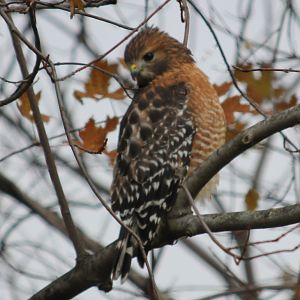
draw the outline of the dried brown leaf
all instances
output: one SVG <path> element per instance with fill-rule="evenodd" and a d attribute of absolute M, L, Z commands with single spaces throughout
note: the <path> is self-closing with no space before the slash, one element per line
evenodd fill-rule
<path fill-rule="evenodd" d="M 113 92 L 109 92 L 110 80 L 112 79 L 106 74 L 98 69 L 93 68 L 90 73 L 89 77 L 84 86 L 84 91 L 75 90 L 74 93 L 75 98 L 82 103 L 82 98 L 88 97 L 97 100 L 105 98 L 108 98 L 116 100 L 121 100 L 125 98 L 125 94 L 122 88 L 119 88 Z M 102 60 L 95 63 L 94 66 L 116 75 L 118 74 L 118 64 L 114 63 L 110 64 L 106 61 Z"/>
<path fill-rule="evenodd" d="M 290 99 L 286 102 L 287 101 L 282 101 L 278 103 L 275 103 L 274 106 L 274 110 L 277 112 L 279 112 L 290 108 L 295 106 L 297 104 L 298 100 L 296 95 L 292 95 Z"/>
<path fill-rule="evenodd" d="M 259 197 L 259 196 L 258 192 L 254 189 L 250 188 L 245 197 L 245 201 L 247 209 L 251 211 L 257 210 L 256 209 L 258 205 Z"/>
<path fill-rule="evenodd" d="M 300 300 L 300 284 L 299 283 L 295 285 L 294 292 L 294 298 L 292 299 L 296 300 Z"/>
<path fill-rule="evenodd" d="M 248 96 L 252 99 L 258 104 L 262 103 L 262 101 L 270 99 L 281 96 L 285 91 L 283 87 L 274 88 L 275 74 L 271 71 L 261 71 L 258 78 L 253 74 L 256 72 L 245 72 L 235 69 L 234 74 L 235 78 L 239 81 L 243 82 L 247 84 L 247 88 L 246 88 Z M 239 65 L 238 67 L 242 69 L 252 69 L 251 63 L 246 65 Z M 265 64 L 260 67 L 264 68 L 270 68 L 270 65 Z"/>
<path fill-rule="evenodd" d="M 236 95 L 228 98 L 222 103 L 222 107 L 223 107 L 227 123 L 228 124 L 230 124 L 234 122 L 234 112 L 237 112 L 246 113 L 251 111 L 251 107 L 247 104 L 240 104 L 241 96 Z"/>
<path fill-rule="evenodd" d="M 102 126 L 97 127 L 93 118 L 90 118 L 86 124 L 84 129 L 79 132 L 79 135 L 82 141 L 73 140 L 73 144 L 79 148 L 83 151 L 93 154 L 101 154 L 105 149 L 107 141 L 107 134 L 110 132 L 115 130 L 118 124 L 118 118 L 114 117 L 115 118 L 107 118 L 106 122 L 105 127 L 100 127 Z"/>
<path fill-rule="evenodd" d="M 32 122 L 34 122 L 33 116 L 31 108 L 29 99 L 27 94 L 26 92 L 22 94 L 22 95 L 17 103 L 18 110 L 19 110 L 22 116 L 23 116 Z M 49 122 L 50 118 L 48 115 L 42 114 L 41 113 L 41 117 L 44 123 L 45 122 Z M 41 91 L 39 91 L 35 96 L 35 98 L 38 104 L 39 104 L 41 97 Z"/>
<path fill-rule="evenodd" d="M 75 9 L 77 8 L 79 10 L 84 11 L 84 3 L 80 0 L 70 0 L 70 18 L 72 19 L 75 13 Z"/>
<path fill-rule="evenodd" d="M 220 97 L 227 93 L 232 85 L 232 84 L 231 80 L 230 82 L 225 82 L 220 85 L 218 85 L 214 84 L 213 86 L 217 92 L 218 96 Z"/>
<path fill-rule="evenodd" d="M 235 122 L 231 124 L 227 127 L 226 136 L 226 142 L 230 141 L 232 139 L 243 130 L 245 129 L 246 125 L 246 124 L 239 122 Z"/>

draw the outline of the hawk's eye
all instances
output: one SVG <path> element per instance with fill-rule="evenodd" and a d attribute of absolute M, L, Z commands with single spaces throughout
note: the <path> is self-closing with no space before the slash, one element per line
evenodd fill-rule
<path fill-rule="evenodd" d="M 152 52 L 147 52 L 143 57 L 144 61 L 151 61 L 153 59 L 154 55 Z"/>

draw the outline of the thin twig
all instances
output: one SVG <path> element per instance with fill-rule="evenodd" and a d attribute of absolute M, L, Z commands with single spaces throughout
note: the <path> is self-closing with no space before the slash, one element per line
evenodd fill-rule
<path fill-rule="evenodd" d="M 241 89 L 235 78 L 230 66 L 228 62 L 222 47 L 216 34 L 206 17 L 205 17 L 201 11 L 192 0 L 188 0 L 188 1 L 194 9 L 200 16 L 208 28 L 212 35 L 216 43 L 222 57 L 230 76 L 235 87 L 242 96 L 245 100 L 246 99 L 249 104 L 254 107 L 255 110 L 266 118 L 267 116 L 264 112 L 256 103 L 256 102 L 249 98 Z"/>
<path fill-rule="evenodd" d="M 42 119 L 33 89 L 30 85 L 27 91 L 28 97 L 33 115 L 41 143 L 49 172 L 61 209 L 62 215 L 64 219 L 68 232 L 73 243 L 78 259 L 79 259 L 83 256 L 85 252 L 83 247 L 82 242 L 79 238 L 74 225 L 73 221 L 62 187 L 57 171 L 55 163 Z M 26 61 L 18 37 L 11 30 L 11 34 L 16 55 L 20 68 L 24 78 L 28 78 L 28 70 L 26 65 Z M 35 39 L 39 41 L 38 32 L 36 26 L 36 22 L 34 12 L 34 6 L 30 6 L 30 19 L 32 28 L 34 33 Z M 36 43 L 36 47 L 40 47 L 40 43 Z M 13 25 L 13 21 L 9 15 L 9 17 L 11 22 Z M 1 1 L 3 4 L 3 0 L 0 0 Z M 40 52 L 40 49 L 37 50 Z"/>
<path fill-rule="evenodd" d="M 228 285 L 232 287 L 245 286 L 245 283 L 228 268 L 223 262 L 219 262 L 218 257 L 214 258 L 212 254 L 204 249 L 204 246 L 202 247 L 195 242 L 191 239 L 185 239 L 181 241 L 187 248 L 198 256 L 198 257 L 202 259 L 201 264 L 203 263 L 203 262 L 207 264 L 216 271 L 219 275 L 223 277 L 224 279 L 228 284 Z"/>
<path fill-rule="evenodd" d="M 127 96 L 128 98 L 133 99 L 133 98 L 128 92 L 128 90 L 133 90 L 130 88 L 125 87 L 121 79 L 118 75 L 112 73 L 104 69 L 94 65 L 89 65 L 88 67 L 99 71 L 106 75 L 106 76 L 111 77 L 115 80 L 116 80 Z M 87 65 L 85 63 L 71 62 L 61 62 L 63 63 L 58 62 L 53 64 L 56 66 L 71 65 L 83 66 Z M 44 66 L 43 69 L 45 68 Z"/>
<path fill-rule="evenodd" d="M 4 12 L 3 9 L 0 9 L 0 12 L 2 12 L 1 16 L 4 18 L 9 27 L 11 32 L 19 38 L 29 49 L 42 59 L 42 60 L 47 61 L 47 56 L 43 56 L 45 55 L 35 46 L 22 34 L 14 24 L 13 20 L 11 19 L 9 15 Z M 1 0 L 0 2 L 4 3 L 4 0 Z"/>
<path fill-rule="evenodd" d="M 268 240 L 253 242 L 247 244 L 247 246 L 255 246 L 260 244 L 273 243 L 280 241 L 283 238 L 293 231 L 299 228 L 300 226 L 300 224 L 297 224 L 291 228 L 276 238 Z M 229 250 L 237 249 L 242 247 L 244 246 L 236 246 L 232 247 L 229 247 Z"/>
<path fill-rule="evenodd" d="M 23 152 L 32 148 L 33 147 L 39 146 L 42 144 L 39 142 L 35 142 L 31 144 L 14 151 L 10 152 L 10 153 L 0 158 L 0 163 L 13 156 L 17 154 L 19 154 Z"/>
<path fill-rule="evenodd" d="M 233 257 L 235 262 L 237 265 L 239 264 L 242 257 L 236 254 L 235 254 L 228 249 L 223 246 L 217 239 L 212 232 L 204 220 L 195 204 L 190 192 L 189 191 L 185 184 L 183 184 L 182 187 L 186 194 L 190 204 L 197 216 L 201 224 L 204 228 L 207 233 L 213 242 L 222 250 L 226 253 Z"/>
<path fill-rule="evenodd" d="M 145 24 L 155 15 L 167 4 L 172 0 L 167 0 L 164 2 L 156 9 L 144 20 L 127 35 L 111 48 L 103 54 L 99 56 L 84 66 L 75 70 L 68 74 L 62 77 L 57 79 L 59 81 L 63 81 L 73 76 L 79 72 L 80 72 L 90 66 L 101 60 L 111 53 L 128 39 Z"/>
<path fill-rule="evenodd" d="M 283 253 L 288 253 L 293 252 L 300 248 L 300 244 L 297 245 L 291 248 L 287 249 L 275 250 L 276 251 L 265 252 L 261 254 L 256 255 L 248 257 L 244 257 L 241 259 L 246 260 L 252 260 L 257 258 L 264 257 L 276 254 Z"/>
<path fill-rule="evenodd" d="M 230 250 L 235 249 L 238 247 L 231 248 L 227 248 L 222 245 L 217 239 L 206 223 L 204 219 L 201 215 L 196 205 L 195 204 L 190 192 L 185 184 L 183 184 L 182 187 L 184 191 L 185 192 L 190 204 L 197 216 L 201 224 L 213 242 L 222 250 L 226 253 L 233 257 L 234 260 L 237 265 L 243 260 L 250 260 L 275 254 L 286 252 L 293 252 L 298 249 L 300 248 L 300 244 L 297 245 L 292 248 L 273 251 L 267 252 L 261 254 L 245 257 L 244 254 L 244 249 L 240 255 L 235 254 Z M 241 248 L 246 249 L 248 239 L 246 239 L 246 245 L 243 245 Z M 298 227 L 299 223 L 295 228 L 291 229 L 293 230 Z"/>
<path fill-rule="evenodd" d="M 37 146 L 39 146 L 42 144 L 38 141 L 32 143 L 17 150 L 15 150 L 4 156 L 0 158 L 0 163 L 11 157 L 15 155 L 23 152 Z M 67 134 L 64 132 L 62 133 L 61 133 L 51 136 L 48 137 L 48 140 L 53 140 L 62 137 L 63 137 Z M 70 130 L 70 133 L 74 133 L 82 130 L 86 127 L 84 126 L 82 127 L 81 127 Z M 106 123 L 107 120 L 103 120 L 95 123 L 97 125 Z M 114 117 L 119 119 L 123 117 L 124 116 L 116 116 Z"/>
<path fill-rule="evenodd" d="M 74 14 L 76 14 L 94 19 L 98 20 L 99 21 L 105 22 L 116 26 L 127 30 L 132 30 L 135 28 L 122 24 L 118 23 L 108 19 L 103 18 L 99 16 L 90 14 L 86 12 L 78 10 L 75 10 Z M 64 11 L 70 12 L 70 8 L 62 7 L 54 7 L 53 8 L 57 9 L 57 8 Z M 49 6 L 49 3 L 44 3 L 40 2 L 41 4 L 50 7 L 48 8 L 52 8 L 53 7 Z"/>
<path fill-rule="evenodd" d="M 275 254 L 287 252 L 293 252 L 300 248 L 300 244 L 297 245 L 292 248 L 273 251 L 267 252 L 260 254 L 247 257 L 245 257 L 243 251 L 241 255 L 234 254 L 231 250 L 233 248 L 225 248 L 217 239 L 207 224 L 204 219 L 201 215 L 198 209 L 195 204 L 190 192 L 189 191 L 185 184 L 183 184 L 182 187 L 187 196 L 189 202 L 197 216 L 197 217 L 205 231 L 209 236 L 214 243 L 222 250 L 226 253 L 233 257 L 234 260 L 237 265 L 243 260 L 250 260 Z M 242 248 L 245 249 L 245 245 L 243 245 Z"/>
<path fill-rule="evenodd" d="M 185 0 L 177 0 L 179 4 L 180 8 L 181 15 L 181 19 L 182 23 L 185 23 L 185 28 L 184 35 L 183 44 L 186 48 L 188 45 L 188 40 L 190 28 L 190 16 L 187 1 Z"/>
<path fill-rule="evenodd" d="M 241 18 L 241 26 L 240 30 L 239 37 L 240 38 L 236 39 L 236 61 L 238 61 L 240 56 L 241 46 L 241 41 L 244 41 L 244 35 L 246 31 L 247 25 L 250 19 L 251 14 L 253 6 L 253 4 L 254 4 L 252 0 L 248 0 L 248 3 L 245 15 Z M 242 6 L 241 4 L 240 9 Z"/>
<path fill-rule="evenodd" d="M 33 82 L 39 70 L 39 68 L 41 61 L 42 60 L 40 55 L 36 55 L 36 61 L 32 72 L 21 81 L 21 83 L 13 93 L 8 97 L 6 99 L 0 100 L 0 107 L 8 104 L 20 98 Z M 18 36 L 22 35 L 17 29 L 12 20 L 6 13 L 5 14 L 2 8 L 0 10 L 0 14 L 6 22 L 10 30 L 13 34 L 17 34 L 18 31 Z M 35 41 L 36 45 L 36 49 L 40 47 L 40 41 L 38 35 L 37 36 L 35 32 L 34 33 L 36 37 Z M 37 29 L 33 27 L 33 32 Z"/>
<path fill-rule="evenodd" d="M 278 33 L 277 38 L 275 44 L 273 55 L 271 63 L 274 64 L 276 61 L 278 50 L 280 42 L 280 41 L 282 34 L 284 22 L 287 15 L 287 13 L 289 10 L 289 1 L 287 1 L 287 4 L 283 12 L 280 23 L 278 27 Z"/>
<path fill-rule="evenodd" d="M 205 297 L 202 297 L 201 300 L 206 300 L 223 299 L 227 298 L 226 296 L 243 294 L 252 292 L 256 292 L 266 290 L 270 290 L 281 291 L 284 289 L 294 290 L 295 288 L 295 284 L 293 283 L 289 284 L 285 283 L 284 285 L 280 284 L 281 285 L 273 285 L 265 286 L 267 285 L 261 286 L 251 286 L 243 287 L 231 288 L 225 291 L 217 293 L 213 295 Z"/>
<path fill-rule="evenodd" d="M 36 10 L 47 9 L 65 9 L 70 10 L 70 5 L 69 1 L 64 0 L 55 2 L 48 2 L 35 0 L 36 8 Z M 26 1 L 21 2 L 19 1 L 13 1 L 3 5 L 2 3 L 2 6 L 6 7 L 6 11 L 7 13 L 11 13 L 16 12 L 26 14 L 28 11 L 28 6 L 26 5 Z M 101 0 L 103 1 L 85 1 L 85 8 L 99 7 L 104 5 L 115 4 L 117 0 L 111 1 L 106 0 L 108 1 Z M 103 19 L 102 21 L 106 22 L 110 20 Z M 111 23 L 115 25 L 117 24 Z"/>
<path fill-rule="evenodd" d="M 235 69 L 242 72 L 253 72 L 257 71 L 266 72 L 276 72 L 293 73 L 300 73 L 300 71 L 299 69 L 287 68 L 251 68 L 249 69 L 243 68 L 236 66 L 231 66 Z"/>

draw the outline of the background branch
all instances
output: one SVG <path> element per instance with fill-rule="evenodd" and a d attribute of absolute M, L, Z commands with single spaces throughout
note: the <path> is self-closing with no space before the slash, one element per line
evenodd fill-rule
<path fill-rule="evenodd" d="M 187 184 L 191 193 L 195 196 L 206 183 L 224 166 L 234 158 L 247 149 L 275 133 L 300 123 L 300 105 L 296 107 L 273 116 L 266 120 L 262 121 L 246 130 L 237 136 L 218 150 L 206 161 L 195 172 L 188 180 Z M 82 266 L 77 267 L 56 280 L 32 297 L 31 300 L 44 299 L 56 299 L 54 297 L 65 291 L 74 293 L 72 297 L 86 289 L 96 284 L 100 284 L 99 288 L 105 291 L 107 287 L 106 283 L 109 279 L 113 261 L 113 257 L 115 242 L 99 252 L 93 257 L 89 257 L 84 261 Z M 300 218 L 300 204 L 280 208 L 251 212 L 247 211 L 218 214 L 202 215 L 203 219 L 212 232 L 258 229 L 275 227 L 289 225 L 299 222 Z M 176 206 L 171 213 L 167 223 L 162 227 L 158 236 L 152 244 L 152 248 L 159 248 L 165 245 L 170 244 L 183 237 L 192 236 L 205 233 L 206 231 L 199 221 L 198 216 L 194 216 L 189 213 L 181 216 L 178 215 L 178 206 Z M 184 204 L 186 200 L 186 194 L 181 190 L 178 195 L 177 203 Z M 70 291 L 69 287 L 75 285 L 78 289 Z M 84 280 L 87 276 L 90 280 Z M 48 296 L 51 290 L 52 296 Z M 174 216 L 174 209 L 176 212 Z"/>
<path fill-rule="evenodd" d="M 41 115 L 34 92 L 32 87 L 30 86 L 27 90 L 28 97 L 39 136 L 44 153 L 46 162 L 53 185 L 61 208 L 61 212 L 69 234 L 72 241 L 77 255 L 78 260 L 83 256 L 85 252 L 82 243 L 77 234 L 70 211 L 64 193 L 58 174 L 55 163 L 49 143 L 48 139 Z M 12 31 L 11 35 L 16 55 L 23 77 L 27 78 L 29 75 L 25 58 L 18 38 Z M 34 25 L 35 20 L 33 20 L 33 13 L 31 16 L 31 21 Z M 38 35 L 36 28 L 35 29 L 35 35 Z M 13 24 L 13 20 L 10 18 L 11 23 Z M 39 43 L 36 44 L 40 47 Z M 33 7 L 29 8 L 33 10 Z"/>

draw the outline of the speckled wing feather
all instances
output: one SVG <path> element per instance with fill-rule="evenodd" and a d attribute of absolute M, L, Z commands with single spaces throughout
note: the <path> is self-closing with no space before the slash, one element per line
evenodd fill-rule
<path fill-rule="evenodd" d="M 154 238 L 160 221 L 163 215 L 172 208 L 177 193 L 178 187 L 185 177 L 189 163 L 195 129 L 193 125 L 191 114 L 187 108 L 188 96 L 188 91 L 184 83 L 177 83 L 171 86 L 155 85 L 151 84 L 138 90 L 121 123 L 118 151 L 114 173 L 114 181 L 112 187 L 112 209 L 120 214 L 121 219 L 137 233 L 143 242 L 145 249 Z"/>
<path fill-rule="evenodd" d="M 124 222 L 130 226 L 137 226 L 141 239 L 146 242 L 153 239 L 162 212 L 171 208 L 179 184 L 185 176 L 189 162 L 194 132 L 191 116 L 187 109 L 187 91 L 183 83 L 169 87 L 149 86 L 139 90 L 121 123 L 120 136 L 116 163 L 112 197 L 112 207 L 115 212 L 122 212 L 120 216 Z M 157 206 L 161 210 L 156 210 Z"/>

